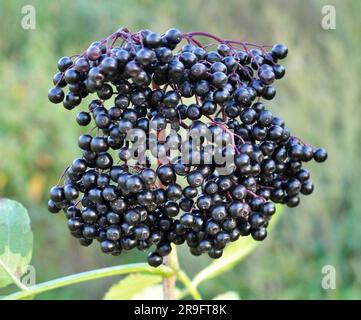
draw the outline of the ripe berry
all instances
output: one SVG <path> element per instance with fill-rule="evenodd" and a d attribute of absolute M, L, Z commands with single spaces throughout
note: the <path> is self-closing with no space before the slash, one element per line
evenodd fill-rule
<path fill-rule="evenodd" d="M 87 126 L 91 121 L 91 117 L 89 113 L 87 112 L 83 112 L 83 111 L 79 113 L 78 114 L 76 118 L 77 123 L 82 126 Z"/>
<path fill-rule="evenodd" d="M 156 48 L 160 46 L 161 42 L 161 37 L 158 33 L 152 32 L 150 32 L 144 39 L 144 44 L 149 48 Z"/>
<path fill-rule="evenodd" d="M 80 230 L 83 226 L 83 224 L 79 218 L 72 218 L 68 220 L 67 224 L 70 231 L 75 231 Z"/>
<path fill-rule="evenodd" d="M 169 165 L 163 165 L 157 168 L 157 175 L 161 182 L 167 185 L 168 184 L 175 181 L 176 177 L 174 172 L 171 166 Z"/>
<path fill-rule="evenodd" d="M 277 44 L 273 46 L 271 51 L 274 58 L 280 59 L 284 59 L 286 57 L 288 53 L 288 49 L 285 45 L 281 44 Z"/>
<path fill-rule="evenodd" d="M 73 172 L 82 174 L 83 173 L 85 172 L 87 168 L 86 161 L 83 159 L 79 158 L 74 160 L 71 167 L 73 171 Z"/>
<path fill-rule="evenodd" d="M 101 250 L 105 253 L 109 253 L 113 252 L 114 248 L 115 250 L 115 246 L 114 242 L 107 240 L 103 241 L 102 241 L 100 245 L 101 245 Z"/>
<path fill-rule="evenodd" d="M 211 208 L 213 209 L 210 210 L 210 214 L 213 219 L 217 221 L 221 221 L 224 220 L 227 216 L 227 211 L 224 205 L 217 205 Z"/>
<path fill-rule="evenodd" d="M 266 87 L 265 85 L 262 95 L 262 97 L 267 100 L 271 100 L 275 97 L 276 93 L 276 91 L 274 87 L 273 86 L 267 85 Z"/>
<path fill-rule="evenodd" d="M 156 267 L 160 266 L 163 262 L 163 258 L 158 254 L 154 252 L 148 255 L 148 262 L 152 267 Z"/>
<path fill-rule="evenodd" d="M 48 208 L 49 212 L 54 213 L 58 213 L 61 209 L 57 207 L 55 202 L 53 200 L 49 200 L 48 203 Z"/>
<path fill-rule="evenodd" d="M 50 191 L 50 199 L 56 203 L 56 202 L 60 202 L 64 200 L 65 199 L 64 190 L 62 187 L 56 186 L 54 187 L 52 187 Z"/>
<path fill-rule="evenodd" d="M 157 245 L 157 253 L 161 256 L 166 256 L 170 253 L 172 249 L 170 243 L 166 242 L 162 242 Z"/>
<path fill-rule="evenodd" d="M 48 95 L 48 99 L 53 103 L 58 103 L 62 102 L 64 98 L 64 94 L 63 90 L 59 87 L 53 87 L 53 88 L 49 90 Z"/>
<path fill-rule="evenodd" d="M 100 153 L 98 152 L 103 152 L 108 150 L 108 146 L 107 141 L 104 137 L 99 137 L 99 136 L 97 137 L 93 137 L 95 138 L 91 139 L 90 145 L 90 149 L 95 152 Z"/>
<path fill-rule="evenodd" d="M 302 184 L 301 189 L 301 193 L 305 195 L 308 195 L 312 193 L 314 189 L 314 187 L 313 183 L 309 181 L 306 181 Z"/>
<path fill-rule="evenodd" d="M 186 113 L 187 117 L 192 120 L 196 120 L 200 118 L 201 116 L 201 110 L 199 106 L 195 104 L 192 104 L 188 106 Z"/>
<path fill-rule="evenodd" d="M 71 67 L 73 63 L 71 59 L 68 57 L 64 57 L 60 58 L 57 64 L 57 66 L 60 72 L 64 72 L 65 71 L 70 67 Z"/>
<path fill-rule="evenodd" d="M 93 61 L 97 60 L 100 56 L 101 56 L 102 52 L 100 47 L 95 45 L 93 45 L 89 47 L 86 52 L 88 59 L 92 60 Z"/>
<path fill-rule="evenodd" d="M 265 227 L 261 227 L 259 228 L 254 230 L 251 234 L 253 239 L 259 241 L 261 241 L 265 239 L 267 235 L 267 229 Z"/>
<path fill-rule="evenodd" d="M 140 226 L 139 226 L 134 229 L 134 234 L 136 239 L 139 240 L 146 240 L 148 239 L 150 235 L 150 231 L 148 227 L 144 225 Z"/>
<path fill-rule="evenodd" d="M 164 205 L 163 211 L 165 212 L 163 213 L 169 217 L 174 217 L 178 215 L 179 211 L 179 207 L 177 203 L 173 201 L 167 201 Z"/>
<path fill-rule="evenodd" d="M 173 29 L 169 29 L 165 34 L 165 39 L 169 42 L 174 44 L 178 44 L 182 39 L 182 34 L 178 29 L 172 28 Z"/>
<path fill-rule="evenodd" d="M 271 202 L 267 202 L 262 204 L 260 210 L 261 208 L 261 213 L 267 216 L 269 216 L 273 215 L 276 211 L 275 205 Z"/>
<path fill-rule="evenodd" d="M 187 177 L 187 181 L 191 187 L 197 187 L 201 186 L 204 180 L 204 178 L 201 172 L 199 171 L 193 171 L 189 173 Z"/>
<path fill-rule="evenodd" d="M 143 189 L 143 185 L 142 180 L 137 176 L 131 176 L 126 182 L 126 187 L 128 191 L 132 193 L 136 193 Z"/>
<path fill-rule="evenodd" d="M 284 76 L 286 71 L 285 70 L 284 66 L 283 66 L 279 64 L 275 64 L 273 67 L 273 71 L 275 76 L 275 79 L 280 79 Z"/>
<path fill-rule="evenodd" d="M 78 198 L 79 192 L 77 189 L 77 188 L 70 184 L 68 184 L 64 186 L 64 195 L 66 200 L 74 200 Z"/>
<path fill-rule="evenodd" d="M 241 202 L 237 202 L 235 201 L 231 203 L 230 204 L 227 209 L 227 210 L 232 217 L 235 218 L 240 218 L 244 217 L 248 214 L 247 209 L 248 209 L 246 205 Z"/>
<path fill-rule="evenodd" d="M 327 153 L 325 149 L 323 148 L 318 148 L 314 150 L 313 157 L 315 161 L 320 162 L 324 162 L 327 158 Z"/>

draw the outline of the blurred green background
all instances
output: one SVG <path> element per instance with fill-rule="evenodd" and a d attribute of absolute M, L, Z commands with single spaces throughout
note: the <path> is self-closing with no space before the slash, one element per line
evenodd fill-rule
<path fill-rule="evenodd" d="M 68 0 L 48 1 L 0 0 L 0 197 L 8 197 L 23 202 L 30 212 L 35 239 L 33 264 L 36 268 L 38 282 L 73 273 L 110 265 L 144 261 L 145 256 L 140 253 L 111 257 L 101 254 L 96 247 L 82 248 L 69 235 L 62 215 L 54 216 L 46 211 L 47 190 L 55 184 L 64 167 L 78 155 L 77 140 L 80 130 L 73 120 L 77 111 L 68 111 L 47 101 L 47 95 L 59 56 L 81 53 L 91 42 L 102 38 L 124 25 L 134 32 L 145 27 L 162 33 L 174 25 L 183 31 L 207 31 L 224 37 L 261 43 L 285 43 L 289 48 L 289 55 L 285 62 L 288 75 L 277 84 L 278 95 L 270 104 L 273 111 L 283 117 L 296 135 L 316 146 L 323 146 L 329 151 L 329 159 L 324 165 L 310 164 L 316 189 L 312 196 L 303 199 L 300 206 L 293 210 L 285 209 L 276 228 L 252 256 L 231 271 L 201 286 L 200 291 L 207 299 L 227 290 L 237 291 L 242 299 L 361 299 L 361 253 L 360 192 L 361 126 L 360 89 L 361 67 L 360 59 L 361 45 L 361 2 L 357 0 L 325 1 L 186 0 L 172 1 L 159 0 L 75 1 Z M 99 299 L 115 279 L 108 279 L 70 287 L 40 295 L 37 299 Z M 321 25 L 321 9 L 326 3 L 335 5 L 337 17 L 336 30 L 322 30 Z M 181 250 L 181 263 L 191 276 L 209 263 L 208 258 L 195 258 Z M 333 265 L 337 272 L 337 290 L 323 290 L 321 286 L 322 275 L 321 270 L 324 265 Z M 31 4 L 36 8 L 36 30 L 21 29 L 22 5 Z"/>

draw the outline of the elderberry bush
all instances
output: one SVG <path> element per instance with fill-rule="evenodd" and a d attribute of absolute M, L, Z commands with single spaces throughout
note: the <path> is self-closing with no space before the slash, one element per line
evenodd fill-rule
<path fill-rule="evenodd" d="M 212 258 L 219 258 L 228 243 L 249 235 L 260 241 L 266 238 L 268 224 L 275 211 L 275 202 L 296 208 L 300 201 L 300 195 L 310 195 L 314 190 L 309 171 L 302 164 L 312 160 L 323 162 L 328 156 L 324 148 L 314 148 L 291 134 L 284 121 L 266 108 L 267 101 L 273 99 L 276 93 L 274 82 L 285 75 L 285 67 L 279 63 L 288 53 L 287 46 L 280 44 L 270 46 L 223 39 L 204 32 L 183 33 L 176 29 L 170 29 L 163 35 L 147 30 L 132 33 L 125 28 L 102 40 L 92 43 L 86 51 L 72 57 L 63 57 L 58 62 L 58 72 L 53 79 L 54 86 L 48 93 L 49 100 L 56 104 L 61 103 L 68 110 L 76 108 L 89 96 L 87 109 L 79 112 L 75 121 L 81 126 L 91 126 L 88 132 L 79 137 L 78 144 L 82 154 L 67 167 L 56 186 L 50 190 L 49 211 L 53 213 L 64 211 L 70 232 L 84 246 L 88 246 L 95 240 L 99 242 L 102 251 L 114 255 L 136 248 L 143 251 L 154 248 L 148 256 L 150 266 L 159 266 L 172 249 L 171 243 L 178 245 L 186 243 L 193 255 L 207 254 Z M 200 42 L 199 37 L 212 41 L 207 43 Z"/>

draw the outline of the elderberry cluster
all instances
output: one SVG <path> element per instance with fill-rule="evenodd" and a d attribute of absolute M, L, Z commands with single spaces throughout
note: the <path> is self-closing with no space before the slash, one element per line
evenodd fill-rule
<path fill-rule="evenodd" d="M 255 240 L 263 240 L 267 235 L 267 226 L 279 202 L 293 208 L 299 204 L 300 194 L 309 195 L 314 190 L 309 171 L 302 164 L 313 159 L 318 162 L 326 161 L 327 153 L 323 148 L 314 148 L 292 135 L 281 118 L 273 115 L 261 100 L 272 100 L 276 93 L 273 83 L 285 75 L 285 68 L 277 62 L 287 56 L 288 48 L 281 44 L 270 46 L 223 39 L 204 32 L 183 33 L 173 28 L 162 35 L 146 30 L 133 33 L 125 28 L 100 41 L 92 43 L 84 53 L 71 57 L 63 57 L 58 62 L 59 71 L 53 78 L 54 87 L 49 90 L 48 97 L 52 103 L 62 103 L 67 110 L 75 109 L 90 94 L 97 94 L 96 99 L 87 101 L 88 110 L 79 112 L 75 120 L 81 126 L 96 125 L 79 137 L 78 144 L 82 154 L 67 167 L 56 186 L 50 190 L 49 210 L 54 213 L 64 210 L 70 232 L 83 246 L 89 246 L 95 239 L 100 243 L 101 251 L 114 255 L 136 248 L 143 251 L 155 246 L 155 250 L 148 255 L 149 265 L 159 266 L 172 249 L 171 243 L 178 245 L 186 243 L 194 256 L 206 253 L 212 258 L 219 258 L 227 244 L 243 236 L 251 235 Z M 190 131 L 201 137 L 196 144 L 189 136 Z M 211 39 L 213 43 L 203 44 L 198 37 Z"/>

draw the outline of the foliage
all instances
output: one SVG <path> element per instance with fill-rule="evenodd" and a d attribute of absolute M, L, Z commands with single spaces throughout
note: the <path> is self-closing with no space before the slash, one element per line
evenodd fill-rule
<path fill-rule="evenodd" d="M 0 288 L 8 285 L 22 276 L 31 260 L 32 252 L 33 236 L 30 227 L 30 220 L 28 216 L 27 211 L 22 205 L 17 202 L 7 199 L 0 199 Z"/>
<path fill-rule="evenodd" d="M 163 279 L 159 276 L 150 275 L 144 274 L 131 274 L 112 286 L 106 293 L 103 300 L 128 300 L 132 299 L 140 292 L 144 291 L 146 288 L 153 287 L 154 291 L 154 285 L 160 283 Z"/>

